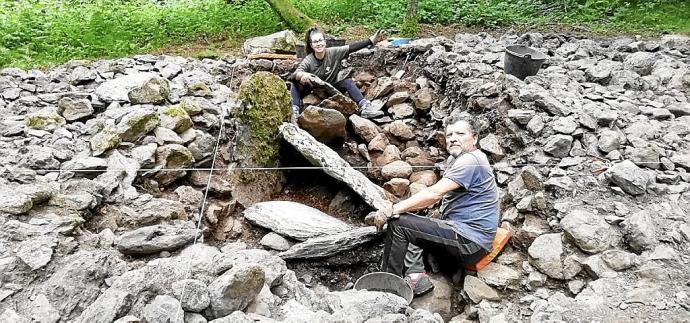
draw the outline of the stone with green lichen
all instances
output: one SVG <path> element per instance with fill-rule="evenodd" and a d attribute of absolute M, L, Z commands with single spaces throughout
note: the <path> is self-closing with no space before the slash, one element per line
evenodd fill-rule
<path fill-rule="evenodd" d="M 194 125 L 192 120 L 184 108 L 179 105 L 174 106 L 162 107 L 158 109 L 158 114 L 160 118 L 160 126 L 166 128 L 173 130 L 178 133 L 184 132 Z"/>
<path fill-rule="evenodd" d="M 160 104 L 166 101 L 170 93 L 170 85 L 167 80 L 157 76 L 154 76 L 147 80 L 139 87 L 133 89 L 128 92 L 128 97 L 131 103 L 136 104 Z"/>
<path fill-rule="evenodd" d="M 167 169 L 156 174 L 155 178 L 161 186 L 169 185 L 176 180 L 186 175 L 186 171 L 182 170 L 171 170 L 173 169 L 186 168 L 193 165 L 195 160 L 191 152 L 184 146 L 177 144 L 169 144 L 167 145 L 161 146 L 156 149 L 156 165 L 165 169 Z"/>
<path fill-rule="evenodd" d="M 266 72 L 257 72 L 243 82 L 240 87 L 239 98 L 242 102 L 242 107 L 236 116 L 247 129 L 237 140 L 239 155 L 251 160 L 257 165 L 266 166 L 270 165 L 277 161 L 279 143 L 278 126 L 283 122 L 289 119 L 292 113 L 290 96 L 283 81 L 272 73 Z"/>
<path fill-rule="evenodd" d="M 33 204 L 36 205 L 47 201 L 53 197 L 59 190 L 60 186 L 59 183 L 51 182 L 53 183 L 21 185 L 15 191 L 15 192 L 28 195 L 32 201 Z"/>
<path fill-rule="evenodd" d="M 112 127 L 107 127 L 92 137 L 89 141 L 93 156 L 97 156 L 111 149 L 118 147 L 122 140 L 116 128 Z"/>
<path fill-rule="evenodd" d="M 117 126 L 117 130 L 122 141 L 134 142 L 155 129 L 159 123 L 159 116 L 155 111 L 147 109 L 143 109 L 134 111 L 125 116 Z"/>
<path fill-rule="evenodd" d="M 57 182 L 52 184 L 39 184 L 17 185 L 0 185 L 0 212 L 2 212 L 16 215 L 28 213 L 33 207 L 48 200 L 55 195 L 60 186 Z"/>
<path fill-rule="evenodd" d="M 50 131 L 54 130 L 66 124 L 66 120 L 55 111 L 51 109 L 49 109 L 27 114 L 25 118 L 25 124 L 27 128 L 39 130 Z"/>
<path fill-rule="evenodd" d="M 30 197 L 24 194 L 17 194 L 13 191 L 5 192 L 0 193 L 0 212 L 16 215 L 20 214 L 24 214 L 30 211 L 33 206 L 33 203 Z"/>
<path fill-rule="evenodd" d="M 192 82 L 194 83 L 190 83 L 187 87 L 188 95 L 203 97 L 208 97 L 213 96 L 212 91 L 206 83 L 202 82 Z"/>
<path fill-rule="evenodd" d="M 233 145 L 233 162 L 239 167 L 256 167 L 275 166 L 279 158 L 279 151 L 280 141 L 278 133 L 278 126 L 283 122 L 289 119 L 292 113 L 290 96 L 283 81 L 272 73 L 266 72 L 260 72 L 252 75 L 244 81 L 240 87 L 239 98 L 242 103 L 239 109 L 232 109 L 233 116 L 238 120 Z M 267 199 L 277 191 L 281 189 L 284 178 L 280 171 L 263 171 L 259 172 L 239 171 L 229 171 L 226 178 L 231 184 L 232 196 L 240 203 L 244 205 L 250 205 Z"/>
<path fill-rule="evenodd" d="M 199 114 L 203 112 L 203 109 L 200 103 L 193 98 L 187 97 L 183 97 L 180 102 L 179 106 L 184 109 L 187 113 L 190 116 Z"/>

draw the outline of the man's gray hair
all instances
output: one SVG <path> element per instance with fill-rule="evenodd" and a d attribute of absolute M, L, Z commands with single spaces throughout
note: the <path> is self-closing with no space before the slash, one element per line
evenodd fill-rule
<path fill-rule="evenodd" d="M 449 126 L 462 121 L 467 123 L 473 135 L 479 136 L 481 129 L 477 119 L 473 116 L 468 113 L 464 112 L 460 113 L 452 114 L 445 119 L 445 126 L 446 130 Z"/>

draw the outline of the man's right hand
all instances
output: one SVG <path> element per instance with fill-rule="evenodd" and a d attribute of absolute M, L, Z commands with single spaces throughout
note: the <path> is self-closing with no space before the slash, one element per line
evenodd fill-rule
<path fill-rule="evenodd" d="M 380 212 L 381 211 L 371 211 L 364 219 L 365 224 L 375 226 L 378 232 L 384 231 L 383 230 L 383 229 L 389 218 L 385 214 Z"/>
<path fill-rule="evenodd" d="M 367 224 L 376 226 L 378 232 L 383 231 L 384 226 L 387 222 L 393 215 L 393 210 L 392 203 L 387 203 L 386 206 L 376 211 L 374 211 L 367 215 L 364 220 Z"/>

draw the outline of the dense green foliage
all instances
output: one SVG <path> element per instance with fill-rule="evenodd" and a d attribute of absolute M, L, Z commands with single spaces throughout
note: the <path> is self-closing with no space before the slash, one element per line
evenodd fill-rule
<path fill-rule="evenodd" d="M 64 62 L 71 59 L 121 56 L 150 51 L 170 44 L 188 41 L 199 37 L 214 36 L 236 39 L 278 31 L 286 27 L 263 0 L 0 0 L 0 66 L 39 66 Z M 481 27 L 512 26 L 548 26 L 555 23 L 559 26 L 581 25 L 596 31 L 635 32 L 690 32 L 690 1 L 684 0 L 420 0 L 419 7 L 420 22 L 428 24 L 456 24 Z M 362 25 L 373 28 L 399 28 L 405 14 L 406 0 L 292 0 L 297 7 L 311 17 L 329 26 L 331 31 L 337 33 L 352 25 Z"/>

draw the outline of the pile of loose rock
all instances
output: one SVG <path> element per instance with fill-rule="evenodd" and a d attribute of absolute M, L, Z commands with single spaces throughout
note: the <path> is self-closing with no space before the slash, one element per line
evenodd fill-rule
<path fill-rule="evenodd" d="M 237 124 L 232 116 L 244 108 L 236 93 L 240 83 L 256 71 L 290 72 L 294 62 L 194 59 L 148 56 L 97 62 L 71 62 L 46 72 L 5 68 L 0 74 L 0 321 L 158 322 L 327 321 L 378 322 L 433 322 L 452 315 L 451 298 L 467 304 L 454 321 L 607 320 L 622 317 L 653 320 L 678 320 L 687 316 L 690 308 L 687 265 L 690 225 L 687 221 L 690 157 L 690 38 L 666 35 L 660 40 L 613 39 L 595 40 L 532 33 L 523 35 L 458 34 L 455 38 L 420 39 L 402 48 L 387 47 L 364 50 L 351 55 L 348 64 L 358 72 L 354 77 L 374 106 L 358 113 L 352 101 L 327 89 L 307 98 L 298 125 L 281 125 L 280 134 L 285 142 L 337 180 L 343 182 L 371 208 L 379 207 L 384 199 L 404 198 L 437 182 L 443 165 L 443 120 L 453 113 L 470 113 L 481 121 L 484 131 L 480 145 L 491 157 L 501 191 L 502 221 L 511 223 L 517 232 L 509 247 L 488 267 L 457 282 L 458 290 L 442 287 L 415 311 L 401 298 L 386 293 L 348 290 L 330 291 L 318 284 L 309 289 L 285 263 L 287 259 L 324 259 L 378 238 L 374 228 L 356 226 L 299 203 L 273 201 L 237 206 L 230 193 L 237 184 L 218 172 L 209 178 L 214 155 L 223 167 L 232 159 L 228 144 Z M 517 43 L 529 45 L 550 56 L 540 73 L 523 81 L 502 72 L 503 47 Z M 226 215 L 238 206 L 247 222 L 273 231 L 259 241 L 263 249 L 252 249 L 243 242 L 227 242 L 252 229 L 240 219 Z M 199 219 L 203 228 L 214 227 L 215 246 L 197 243 L 209 235 L 196 226 Z M 350 165 L 368 168 L 362 173 Z"/>

